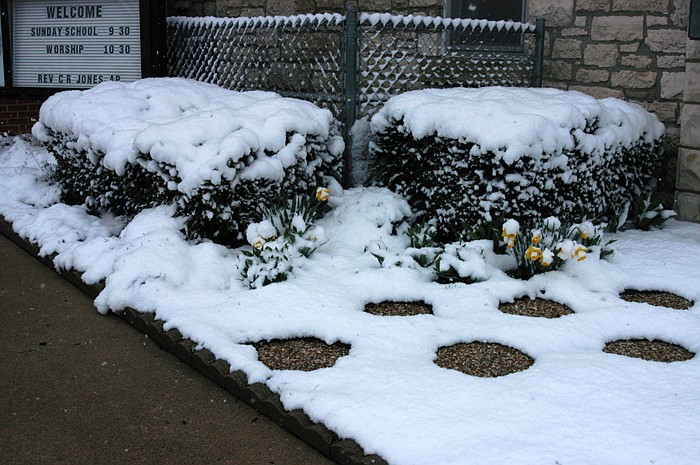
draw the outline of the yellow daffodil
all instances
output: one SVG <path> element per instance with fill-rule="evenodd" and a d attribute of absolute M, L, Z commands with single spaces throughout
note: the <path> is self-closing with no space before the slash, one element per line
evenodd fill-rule
<path fill-rule="evenodd" d="M 527 259 L 531 260 L 532 261 L 539 261 L 543 259 L 542 251 L 541 249 L 536 247 L 530 246 L 525 253 Z"/>
<path fill-rule="evenodd" d="M 319 201 L 327 201 L 329 198 L 330 192 L 330 188 L 318 187 L 316 193 L 316 200 Z"/>
<path fill-rule="evenodd" d="M 541 262 L 542 266 L 549 266 L 552 262 L 554 258 L 554 255 L 552 251 L 548 249 L 545 249 L 542 253 L 542 258 Z"/>
<path fill-rule="evenodd" d="M 503 241 L 507 243 L 508 248 L 514 247 L 516 237 L 518 233 L 519 229 L 519 223 L 515 220 L 511 219 L 504 222 L 502 233 Z"/>
<path fill-rule="evenodd" d="M 578 244 L 572 249 L 571 256 L 572 259 L 576 259 L 578 261 L 582 261 L 586 259 L 586 252 L 588 252 L 588 250 L 585 246 Z"/>
<path fill-rule="evenodd" d="M 532 231 L 532 237 L 531 242 L 536 245 L 540 243 L 541 239 L 541 231 L 538 229 Z"/>
<path fill-rule="evenodd" d="M 253 243 L 253 247 L 258 250 L 262 249 L 264 245 L 266 242 L 264 239 L 260 238 Z"/>

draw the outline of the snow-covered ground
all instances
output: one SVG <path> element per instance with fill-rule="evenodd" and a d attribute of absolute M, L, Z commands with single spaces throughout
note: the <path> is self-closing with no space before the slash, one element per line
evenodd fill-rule
<path fill-rule="evenodd" d="M 154 313 L 163 321 L 248 375 L 250 382 L 264 382 L 280 395 L 286 409 L 302 408 L 313 419 L 397 465 L 422 464 L 596 464 L 695 464 L 700 456 L 700 357 L 670 364 L 644 361 L 601 352 L 606 342 L 621 338 L 659 338 L 700 352 L 700 225 L 669 220 L 661 230 L 624 232 L 614 235 L 616 253 L 608 260 L 587 259 L 525 281 L 514 280 L 493 266 L 486 282 L 444 285 L 428 281 L 425 274 L 407 268 L 382 268 L 364 249 L 369 242 L 380 239 L 390 247 L 406 246 L 405 239 L 391 235 L 392 225 L 411 211 L 402 199 L 381 188 L 358 188 L 331 194 L 332 212 L 320 222 L 330 239 L 284 282 L 249 291 L 240 281 L 236 269 L 236 251 L 211 243 L 189 244 L 180 233 L 181 220 L 173 217 L 174 207 L 164 206 L 145 211 L 125 225 L 116 218 L 88 216 L 84 208 L 59 203 L 58 189 L 44 181 L 52 156 L 28 139 L 0 138 L 0 212 L 22 236 L 41 245 L 41 254 L 57 253 L 55 266 L 80 270 L 88 282 L 106 281 L 106 287 L 94 302 L 99 312 L 118 311 L 127 306 Z M 434 364 L 438 347 L 477 340 L 497 342 L 517 348 L 535 359 L 534 366 L 522 372 L 492 379 L 473 377 Z M 351 345 L 351 352 L 332 367 L 312 372 L 273 371 L 257 361 L 256 350 L 245 342 L 312 335 L 331 343 L 339 340 Z M 498 304 L 524 295 L 544 297 L 569 305 L 576 313 L 554 320 L 507 315 L 498 311 Z M 667 290 L 697 302 L 690 310 L 675 310 L 622 301 L 617 294 L 626 288 Z M 362 312 L 367 303 L 386 300 L 423 300 L 433 305 L 434 314 L 408 317 L 381 317 Z"/>

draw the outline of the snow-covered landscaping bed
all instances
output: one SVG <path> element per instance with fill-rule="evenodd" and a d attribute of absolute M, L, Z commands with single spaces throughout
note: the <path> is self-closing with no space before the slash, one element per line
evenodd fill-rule
<path fill-rule="evenodd" d="M 668 364 L 607 353 L 611 341 L 634 339 L 658 340 L 678 345 L 694 354 L 700 350 L 700 225 L 670 220 L 652 231 L 629 230 L 604 236 L 615 241 L 613 254 L 601 259 L 602 245 L 585 251 L 570 244 L 558 271 L 541 272 L 526 280 L 511 277 L 518 236 L 533 246 L 546 242 L 546 230 L 539 235 L 508 222 L 503 229 L 503 243 L 514 244 L 509 256 L 498 252 L 488 240 L 444 245 L 444 249 L 424 247 L 425 254 L 441 253 L 474 281 L 440 283 L 431 269 L 405 264 L 424 256 L 411 249 L 408 221 L 414 212 L 404 198 L 383 188 L 330 189 L 317 191 L 318 201 L 330 204 L 325 217 L 291 217 L 284 234 L 262 220 L 246 230 L 251 245 L 236 250 L 208 241 L 189 241 L 183 232 L 186 221 L 175 203 L 149 207 L 127 220 L 110 214 L 92 215 L 93 206 L 61 204 L 61 188 L 47 181 L 57 160 L 34 141 L 22 138 L 0 139 L 0 213 L 19 235 L 39 245 L 43 255 L 55 254 L 56 267 L 78 270 L 87 283 L 105 283 L 94 303 L 99 312 L 118 312 L 128 307 L 154 314 L 172 328 L 246 375 L 249 383 L 266 383 L 288 410 L 301 409 L 314 421 L 323 423 L 340 437 L 353 439 L 369 454 L 378 454 L 393 465 L 586 464 L 636 465 L 643 464 L 692 465 L 700 454 L 700 402 L 696 391 L 700 381 L 700 356 Z M 260 342 L 304 337 L 338 345 L 340 358 L 330 367 L 306 371 L 269 368 L 259 357 Z M 477 347 L 484 355 L 496 343 L 524 356 L 518 372 L 490 378 L 470 375 L 449 367 L 459 354 L 449 354 L 449 347 Z M 286 280 L 253 287 L 243 271 L 246 255 L 260 258 L 265 251 L 302 250 L 308 241 L 314 242 L 312 253 L 299 253 L 285 270 Z M 549 319 L 500 309 L 503 303 L 521 302 L 521 298 L 542 299 L 566 305 L 573 313 Z M 691 301 L 691 308 L 683 310 L 627 301 L 620 294 L 629 289 L 669 291 Z M 369 305 L 386 301 L 421 302 L 432 310 L 408 316 L 390 316 Z M 542 264 L 544 258 L 528 249 L 528 260 Z M 104 133 L 105 147 L 123 147 L 114 141 Z M 579 225 L 578 241 L 590 232 L 587 225 Z M 83 134 L 87 131 L 66 129 L 61 133 Z M 163 124 L 164 134 L 173 134 L 169 125 Z"/>
<path fill-rule="evenodd" d="M 190 238 L 205 237 L 227 244 L 242 240 L 248 223 L 257 219 L 257 206 L 279 196 L 305 192 L 340 176 L 344 145 L 331 113 L 305 101 L 283 98 L 271 92 L 235 92 L 212 85 L 176 78 L 143 80 L 132 83 L 108 82 L 85 91 L 62 92 L 51 97 L 42 106 L 40 120 L 32 132 L 52 151 L 57 161 L 56 178 L 61 186 L 64 200 L 76 204 L 86 203 L 92 211 L 106 210 L 117 215 L 133 216 L 144 209 L 163 204 L 176 204 L 179 214 L 187 217 L 187 230 Z"/>
<path fill-rule="evenodd" d="M 628 204 L 647 190 L 659 155 L 664 128 L 658 118 L 638 105 L 611 98 L 598 100 L 585 94 L 554 89 L 492 88 L 474 89 L 435 89 L 408 92 L 392 98 L 370 121 L 375 137 L 372 150 L 378 161 L 378 177 L 382 184 L 405 196 L 422 221 L 434 221 L 443 239 L 472 239 L 482 233 L 478 230 L 491 227 L 491 222 L 509 217 L 528 222 L 553 215 L 567 221 L 598 220 L 611 224 L 624 214 Z"/>

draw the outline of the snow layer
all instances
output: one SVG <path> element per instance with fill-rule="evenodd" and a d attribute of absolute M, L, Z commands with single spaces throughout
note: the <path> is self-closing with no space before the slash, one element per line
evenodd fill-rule
<path fill-rule="evenodd" d="M 150 312 L 218 356 L 280 394 L 286 409 L 300 408 L 342 436 L 353 438 L 369 453 L 378 453 L 394 465 L 531 464 L 692 465 L 700 454 L 700 357 L 668 365 L 602 353 L 605 342 L 620 338 L 660 338 L 700 352 L 700 225 L 670 220 L 664 229 L 649 232 L 631 231 L 614 235 L 616 254 L 610 261 L 588 260 L 524 281 L 512 279 L 496 269 L 484 283 L 440 285 L 414 270 L 401 268 L 383 269 L 363 248 L 372 240 L 382 240 L 391 250 L 408 246 L 405 239 L 392 235 L 393 224 L 411 213 L 405 201 L 385 189 L 371 188 L 332 193 L 333 211 L 321 222 L 330 240 L 286 281 L 250 291 L 242 286 L 235 269 L 235 251 L 209 243 L 194 245 L 184 241 L 173 208 L 165 206 L 142 212 L 127 225 L 88 215 L 82 207 L 59 204 L 56 189 L 42 181 L 42 166 L 52 161 L 44 150 L 25 141 L 4 139 L 0 145 L 0 212 L 22 236 L 40 244 L 43 255 L 56 252 L 56 266 L 81 270 L 87 282 L 107 281 L 95 304 L 100 311 L 118 311 L 128 305 Z M 439 367 L 434 362 L 439 346 L 476 340 L 499 342 L 519 349 L 536 359 L 530 370 L 498 378 L 482 379 Z M 256 350 L 245 342 L 297 336 L 316 336 L 328 342 L 342 341 L 352 345 L 351 352 L 333 367 L 312 372 L 272 371 L 257 360 Z M 554 320 L 507 315 L 497 311 L 498 303 L 525 295 L 545 297 L 569 305 L 576 313 Z M 690 310 L 681 311 L 622 301 L 617 294 L 625 288 L 669 290 L 696 302 Z M 435 314 L 409 317 L 381 317 L 362 312 L 365 304 L 385 300 L 423 300 L 433 305 Z"/>
<path fill-rule="evenodd" d="M 488 152 L 500 154 L 509 165 L 524 155 L 536 156 L 543 153 L 555 155 L 578 149 L 593 156 L 618 145 L 630 147 L 640 139 L 649 144 L 663 135 L 664 127 L 657 117 L 635 104 L 612 98 L 596 99 L 583 93 L 549 88 L 516 88 L 488 87 L 476 89 L 460 88 L 411 91 L 392 98 L 385 105 L 371 120 L 372 132 L 384 132 L 393 122 L 401 121 L 404 129 L 418 139 L 431 135 L 476 143 L 475 155 Z M 598 128 L 592 132 L 585 129 L 595 122 Z"/>
<path fill-rule="evenodd" d="M 122 175 L 127 163 L 134 163 L 139 153 L 148 155 L 156 161 L 175 168 L 181 180 L 177 187 L 180 192 L 189 193 L 207 181 L 219 184 L 222 178 L 230 180 L 237 174 L 233 164 L 244 157 L 251 156 L 257 159 L 240 174 L 245 178 L 264 178 L 281 180 L 285 169 L 293 163 L 308 134 L 328 139 L 334 119 L 330 111 L 304 101 L 282 97 L 272 92 L 236 92 L 213 85 L 179 78 L 142 79 L 131 83 L 106 82 L 84 91 L 69 91 L 55 94 L 42 105 L 39 122 L 33 127 L 33 133 L 40 141 L 50 141 L 50 133 L 64 134 L 75 139 L 75 149 L 103 153 L 105 167 Z M 337 136 L 329 146 L 335 156 L 340 154 L 345 147 Z M 288 134 L 296 134 L 288 140 Z"/>

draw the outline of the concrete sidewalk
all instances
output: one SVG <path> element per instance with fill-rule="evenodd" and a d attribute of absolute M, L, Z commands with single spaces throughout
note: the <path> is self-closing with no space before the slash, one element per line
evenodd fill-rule
<path fill-rule="evenodd" d="M 317 452 L 159 347 L 124 321 L 114 316 L 102 316 L 95 311 L 89 298 L 0 234 L 0 430 L 0 465 L 21 464 L 92 464 L 194 464 L 327 464 L 333 464 Z"/>

